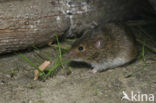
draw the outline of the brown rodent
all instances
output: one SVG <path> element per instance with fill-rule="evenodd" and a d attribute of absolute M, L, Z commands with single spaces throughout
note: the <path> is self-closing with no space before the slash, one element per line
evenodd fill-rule
<path fill-rule="evenodd" d="M 125 64 L 131 61 L 136 58 L 138 52 L 137 51 L 137 47 L 133 36 L 131 32 L 127 30 L 127 28 L 126 26 L 122 24 L 108 23 L 109 24 L 104 24 L 90 31 L 89 31 L 85 34 L 79 39 L 74 42 L 72 46 L 70 51 L 69 56 L 73 61 L 80 61 L 85 62 L 90 64 L 93 68 L 92 72 L 94 73 L 98 71 L 102 71 L 110 68 L 114 68 Z"/>

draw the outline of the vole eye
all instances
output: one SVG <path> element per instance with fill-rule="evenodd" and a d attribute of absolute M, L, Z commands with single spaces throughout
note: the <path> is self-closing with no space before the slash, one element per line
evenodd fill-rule
<path fill-rule="evenodd" d="M 80 51 L 84 50 L 83 49 L 83 47 L 81 46 L 77 49 Z"/>

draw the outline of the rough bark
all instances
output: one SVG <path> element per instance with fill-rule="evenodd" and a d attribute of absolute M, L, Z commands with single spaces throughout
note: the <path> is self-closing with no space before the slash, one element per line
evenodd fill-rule
<path fill-rule="evenodd" d="M 53 41 L 54 39 L 55 34 L 58 35 L 62 35 L 65 31 L 69 31 L 67 32 L 69 36 L 80 33 L 86 29 L 87 27 L 91 25 L 93 21 L 97 22 L 97 23 L 113 21 L 119 21 L 133 19 L 140 16 L 144 13 L 144 8 L 149 8 L 151 9 L 147 1 L 145 0 L 90 0 L 0 0 L 0 54 L 27 48 L 35 45 L 39 46 L 47 44 L 49 41 Z"/>

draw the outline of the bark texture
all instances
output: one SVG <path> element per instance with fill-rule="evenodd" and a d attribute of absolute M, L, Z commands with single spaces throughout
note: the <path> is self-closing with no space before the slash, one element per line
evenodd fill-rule
<path fill-rule="evenodd" d="M 0 54 L 27 48 L 35 45 L 39 46 L 46 45 L 49 41 L 53 41 L 55 35 L 61 35 L 67 32 L 68 36 L 72 36 L 76 34 L 79 34 L 87 28 L 92 25 L 94 21 L 98 23 L 104 22 L 115 21 L 120 21 L 132 19 L 136 19 L 136 17 L 141 17 L 147 10 L 151 10 L 149 3 L 145 0 L 90 0 L 0 0 Z"/>

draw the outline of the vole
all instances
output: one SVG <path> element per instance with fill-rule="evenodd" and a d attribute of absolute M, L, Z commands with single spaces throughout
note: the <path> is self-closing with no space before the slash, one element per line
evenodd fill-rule
<path fill-rule="evenodd" d="M 103 24 L 96 28 L 87 32 L 79 39 L 74 42 L 70 50 L 69 57 L 74 61 L 78 61 L 85 62 L 89 64 L 93 67 L 92 72 L 92 73 L 96 73 L 98 71 L 102 71 L 110 68 L 114 68 L 125 64 L 135 59 L 138 53 L 137 51 L 138 51 L 135 41 L 135 40 L 132 34 L 127 28 L 124 24 L 109 23 L 107 24 Z"/>

